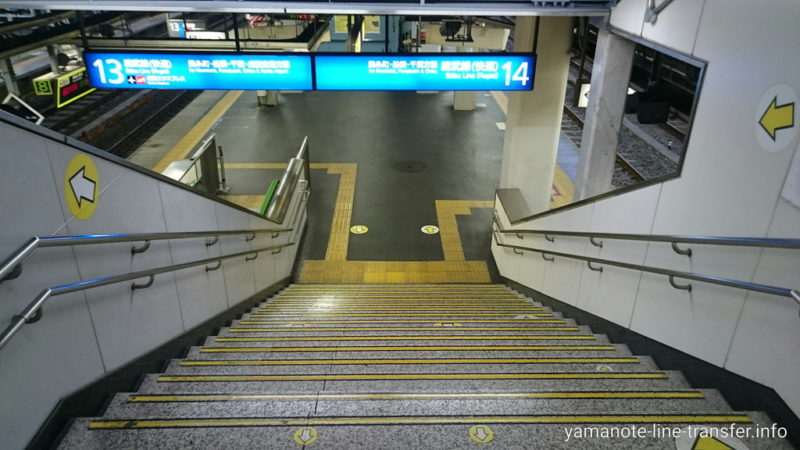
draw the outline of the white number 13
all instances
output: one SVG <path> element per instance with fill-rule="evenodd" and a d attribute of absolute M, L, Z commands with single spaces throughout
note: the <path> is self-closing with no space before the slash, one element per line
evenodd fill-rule
<path fill-rule="evenodd" d="M 108 72 L 113 77 L 107 78 L 106 75 L 106 69 L 101 59 L 97 59 L 92 65 L 98 68 L 101 83 L 120 84 L 125 80 L 125 78 L 122 72 L 122 65 L 117 59 L 106 59 L 105 62 Z"/>

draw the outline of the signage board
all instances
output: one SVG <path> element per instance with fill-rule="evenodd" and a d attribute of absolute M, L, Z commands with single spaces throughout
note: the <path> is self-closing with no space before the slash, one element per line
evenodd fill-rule
<path fill-rule="evenodd" d="M 316 88 L 320 90 L 410 90 L 500 90 L 507 91 L 532 89 L 535 69 L 535 56 L 528 54 L 410 54 L 398 55 L 376 54 L 371 55 L 335 54 L 329 55 L 315 54 Z"/>
<path fill-rule="evenodd" d="M 252 54 L 230 53 L 220 54 L 198 53 L 123 53 L 85 52 L 84 56 L 92 86 L 100 88 L 167 89 L 304 90 L 312 90 L 312 69 L 311 56 L 307 54 Z"/>
<path fill-rule="evenodd" d="M 55 82 L 56 90 L 56 107 L 60 108 L 96 90 L 91 86 L 87 75 L 87 71 L 84 66 L 79 69 L 57 77 Z"/>

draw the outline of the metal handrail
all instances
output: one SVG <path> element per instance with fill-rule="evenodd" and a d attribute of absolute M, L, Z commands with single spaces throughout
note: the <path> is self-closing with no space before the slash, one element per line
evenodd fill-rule
<path fill-rule="evenodd" d="M 661 235 L 591 232 L 581 232 L 546 230 L 512 230 L 504 229 L 495 211 L 495 221 L 498 225 L 499 232 L 503 234 L 531 234 L 552 236 L 585 237 L 599 239 L 632 240 L 677 243 L 692 243 L 710 245 L 721 245 L 751 247 L 790 248 L 796 249 L 800 248 L 800 239 L 764 238 L 742 237 L 700 236 L 692 235 Z"/>
<path fill-rule="evenodd" d="M 96 244 L 133 242 L 191 238 L 214 237 L 237 235 L 247 235 L 269 233 L 291 232 L 294 228 L 277 228 L 275 229 L 240 230 L 224 230 L 184 232 L 141 233 L 123 234 L 103 234 L 68 236 L 33 237 L 14 252 L 0 265 L 0 283 L 7 276 L 20 266 L 20 264 L 38 248 Z"/>
<path fill-rule="evenodd" d="M 303 139 L 296 156 L 289 160 L 288 164 L 282 175 L 272 200 L 269 205 L 265 214 L 265 219 L 278 223 L 283 223 L 290 203 L 291 197 L 300 178 L 301 171 L 304 172 L 306 180 L 310 182 L 310 176 L 308 152 L 308 136 Z"/>
<path fill-rule="evenodd" d="M 516 245 L 503 243 L 499 238 L 500 230 L 493 227 L 493 236 L 495 243 L 499 246 L 521 251 L 531 251 L 554 257 L 561 257 L 584 261 L 597 264 L 607 265 L 665 275 L 670 277 L 670 283 L 675 287 L 674 278 L 678 278 L 703 282 L 763 293 L 791 298 L 800 305 L 800 290 L 736 280 L 727 278 L 653 267 L 579 255 L 572 254 L 537 248 Z M 682 286 L 677 288 L 691 291 L 691 285 L 687 287 Z"/>
<path fill-rule="evenodd" d="M 20 314 L 13 317 L 11 324 L 0 335 L 0 350 L 19 330 L 24 324 L 36 322 L 41 316 L 41 309 L 45 302 L 51 297 L 102 286 L 147 277 L 152 277 L 158 274 L 175 271 L 196 266 L 205 265 L 236 257 L 247 256 L 266 251 L 287 247 L 296 244 L 293 242 L 284 244 L 256 249 L 185 263 L 167 266 L 135 272 L 99 278 L 47 288 L 42 291 Z M 152 285 L 152 280 L 147 286 Z"/>
<path fill-rule="evenodd" d="M 43 305 L 51 297 L 116 283 L 149 277 L 149 282 L 142 284 L 132 283 L 132 290 L 150 287 L 153 283 L 155 275 L 218 262 L 217 267 L 206 267 L 206 271 L 215 270 L 219 268 L 223 260 L 244 256 L 246 261 L 252 261 L 256 257 L 248 257 L 266 251 L 280 252 L 283 248 L 295 245 L 294 241 L 283 244 L 255 249 L 188 262 L 128 273 L 109 276 L 47 288 L 40 292 L 34 300 L 25 307 L 21 313 L 13 317 L 11 323 L 0 335 L 0 350 L 4 347 L 23 325 L 36 322 L 41 318 Z M 254 237 L 258 233 L 293 231 L 294 227 L 288 229 L 274 230 L 248 230 L 201 232 L 133 234 L 127 235 L 97 235 L 44 238 L 35 237 L 14 254 L 3 266 L 9 265 L 8 273 L 36 249 L 42 242 L 46 242 L 46 246 L 71 245 L 79 245 L 88 243 L 146 241 L 158 238 L 164 239 L 179 238 L 219 236 L 230 234 L 243 234 Z M 298 206 L 298 211 L 306 207 L 308 198 L 306 186 L 304 184 Z M 292 219 L 295 221 L 303 217 L 296 212 Z M 213 245 L 214 241 L 205 244 Z"/>

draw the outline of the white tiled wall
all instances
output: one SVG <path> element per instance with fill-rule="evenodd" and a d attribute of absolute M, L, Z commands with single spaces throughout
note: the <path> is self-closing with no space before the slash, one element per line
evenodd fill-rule
<path fill-rule="evenodd" d="M 612 27 L 708 62 L 681 178 L 521 224 L 521 228 L 629 233 L 800 238 L 800 209 L 780 197 L 790 162 L 800 142 L 800 132 L 784 152 L 766 153 L 756 139 L 759 101 L 774 84 L 787 84 L 800 93 L 800 49 L 789 43 L 800 42 L 800 27 L 796 25 L 800 4 L 795 0 L 779 0 L 763 3 L 744 0 L 675 0 L 662 12 L 654 26 L 643 22 L 646 0 L 621 0 L 609 18 Z M 715 364 L 775 388 L 795 412 L 800 414 L 800 384 L 796 375 L 800 367 L 800 308 L 789 299 L 710 284 L 677 279 L 677 283 L 692 283 L 692 293 L 674 289 L 666 276 L 605 267 L 602 274 L 568 263 L 548 263 L 542 278 L 522 275 L 505 261 L 497 261 L 503 275 Z M 667 243 L 639 243 L 605 240 L 602 249 L 557 238 L 553 247 L 578 254 L 792 288 L 800 288 L 800 250 L 786 250 L 692 245 L 692 259 L 676 254 Z M 500 249 L 494 252 L 495 258 L 510 260 L 519 267 L 540 265 L 540 255 L 526 252 L 525 261 Z"/>
<path fill-rule="evenodd" d="M 132 291 L 130 281 L 50 298 L 40 322 L 25 326 L 2 351 L 0 367 L 0 394 L 6 407 L 0 409 L 0 434 L 3 448 L 23 448 L 60 398 L 91 382 L 274 283 L 289 276 L 292 265 L 265 252 L 254 262 L 246 263 L 243 257 L 223 262 L 224 270 L 207 272 L 203 266 L 157 275 L 151 288 Z M 6 144 L 0 152 L 0 254 L 8 255 L 33 236 L 276 228 L 274 224 L 90 154 L 99 172 L 100 193 L 94 215 L 87 220 L 74 219 L 64 203 L 64 171 L 78 151 L 61 143 L 35 135 L 7 123 L 0 123 L 0 141 Z M 0 318 L 9 318 L 20 312 L 43 288 L 180 263 L 272 244 L 278 240 L 267 234 L 247 243 L 242 236 L 220 238 L 218 244 L 206 247 L 204 238 L 153 241 L 146 252 L 132 255 L 131 244 L 112 244 L 40 249 L 25 261 L 20 278 L 0 283 Z"/>

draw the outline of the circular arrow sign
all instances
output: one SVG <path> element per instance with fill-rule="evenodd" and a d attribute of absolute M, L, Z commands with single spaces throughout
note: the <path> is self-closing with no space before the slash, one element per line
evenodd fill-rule
<path fill-rule="evenodd" d="M 350 228 L 351 233 L 359 235 L 367 233 L 369 230 L 367 226 L 363 225 L 355 225 Z"/>
<path fill-rule="evenodd" d="M 797 135 L 800 102 L 796 91 L 791 87 L 785 84 L 779 84 L 770 88 L 764 95 L 759 103 L 756 115 L 755 131 L 757 140 L 764 150 L 768 152 L 780 152 L 788 147 Z"/>
<path fill-rule="evenodd" d="M 440 231 L 438 227 L 434 225 L 426 225 L 422 227 L 421 226 L 421 231 L 426 234 L 430 235 L 439 233 L 439 231 Z"/>
<path fill-rule="evenodd" d="M 78 154 L 72 158 L 67 167 L 64 176 L 64 192 L 65 202 L 72 215 L 81 220 L 86 220 L 94 214 L 99 198 L 100 187 L 99 184 L 99 176 L 95 165 L 89 157 L 83 154 Z"/>

